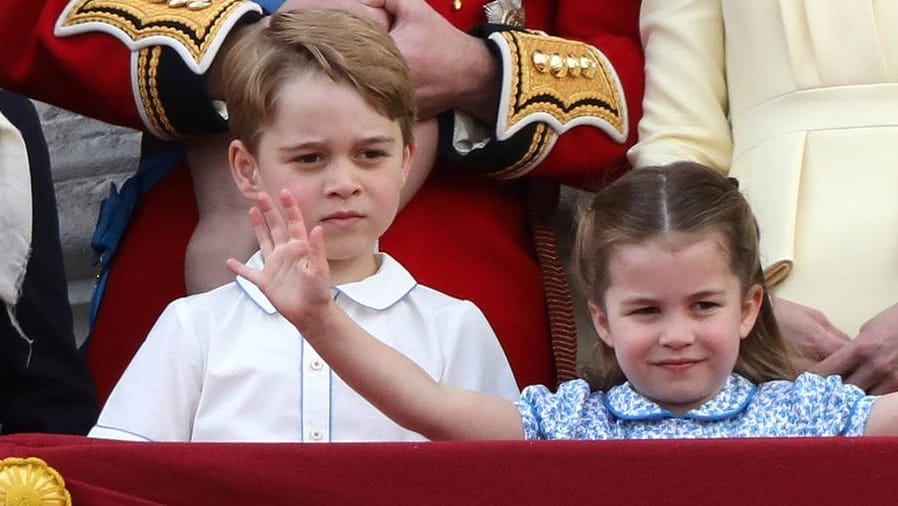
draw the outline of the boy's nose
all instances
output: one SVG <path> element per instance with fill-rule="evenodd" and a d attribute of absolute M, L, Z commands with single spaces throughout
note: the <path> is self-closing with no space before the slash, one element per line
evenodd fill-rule
<path fill-rule="evenodd" d="M 326 188 L 326 192 L 330 195 L 340 196 L 345 198 L 360 192 L 360 186 L 354 169 L 351 163 L 344 161 L 336 161 L 328 172 L 328 180 Z"/>

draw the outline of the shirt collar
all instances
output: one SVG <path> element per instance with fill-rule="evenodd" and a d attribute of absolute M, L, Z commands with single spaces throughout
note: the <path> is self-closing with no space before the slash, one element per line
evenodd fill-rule
<path fill-rule="evenodd" d="M 373 310 L 380 311 L 387 309 L 405 297 L 418 283 L 412 276 L 401 264 L 386 253 L 375 253 L 379 266 L 378 270 L 372 275 L 360 281 L 338 285 L 332 288 L 334 295 L 342 294 L 357 304 Z M 236 283 L 260 308 L 268 314 L 273 314 L 277 311 L 272 304 L 256 285 L 242 276 L 236 276 Z M 265 264 L 260 251 L 257 251 L 245 264 L 255 269 L 259 269 Z"/>
<path fill-rule="evenodd" d="M 677 415 L 662 407 L 633 390 L 628 382 L 613 388 L 605 395 L 604 402 L 607 408 L 612 414 L 621 419 L 631 421 L 638 421 L 659 420 L 669 418 L 682 418 L 700 421 L 716 421 L 736 416 L 746 408 L 757 390 L 757 386 L 747 379 L 733 372 L 729 377 L 723 388 L 719 393 L 702 405 L 681 415 Z"/>

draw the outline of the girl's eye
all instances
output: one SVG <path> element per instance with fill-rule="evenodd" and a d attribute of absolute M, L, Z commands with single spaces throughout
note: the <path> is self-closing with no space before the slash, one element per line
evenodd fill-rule
<path fill-rule="evenodd" d="M 650 306 L 638 308 L 632 311 L 631 314 L 636 315 L 652 315 L 661 313 L 659 307 Z"/>
<path fill-rule="evenodd" d="M 696 309 L 700 311 L 705 312 L 710 311 L 720 306 L 718 303 L 710 301 L 700 301 L 695 304 Z"/>

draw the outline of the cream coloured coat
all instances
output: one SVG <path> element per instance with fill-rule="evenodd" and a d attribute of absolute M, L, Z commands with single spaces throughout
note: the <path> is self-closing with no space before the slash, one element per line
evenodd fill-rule
<path fill-rule="evenodd" d="M 628 155 L 636 168 L 686 159 L 703 162 L 737 177 L 759 220 L 764 264 L 776 279 L 786 275 L 774 294 L 822 310 L 840 329 L 854 336 L 862 323 L 898 300 L 898 0 L 643 0 L 641 30 L 646 52 L 646 91 L 638 143 Z"/>

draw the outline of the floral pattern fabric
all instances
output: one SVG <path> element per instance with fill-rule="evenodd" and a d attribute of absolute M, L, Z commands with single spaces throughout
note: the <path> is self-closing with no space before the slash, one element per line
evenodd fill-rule
<path fill-rule="evenodd" d="M 542 385 L 526 387 L 516 405 L 521 414 L 525 439 L 653 439 L 676 438 L 831 436 L 858 436 L 862 434 L 876 397 L 867 395 L 856 386 L 843 384 L 839 376 L 822 377 L 806 372 L 793 381 L 772 381 L 757 385 L 734 372 L 728 379 L 721 392 L 700 407 L 680 415 L 675 414 L 639 394 L 627 382 L 606 392 L 592 392 L 584 380 L 574 380 L 563 383 L 555 394 Z"/>

